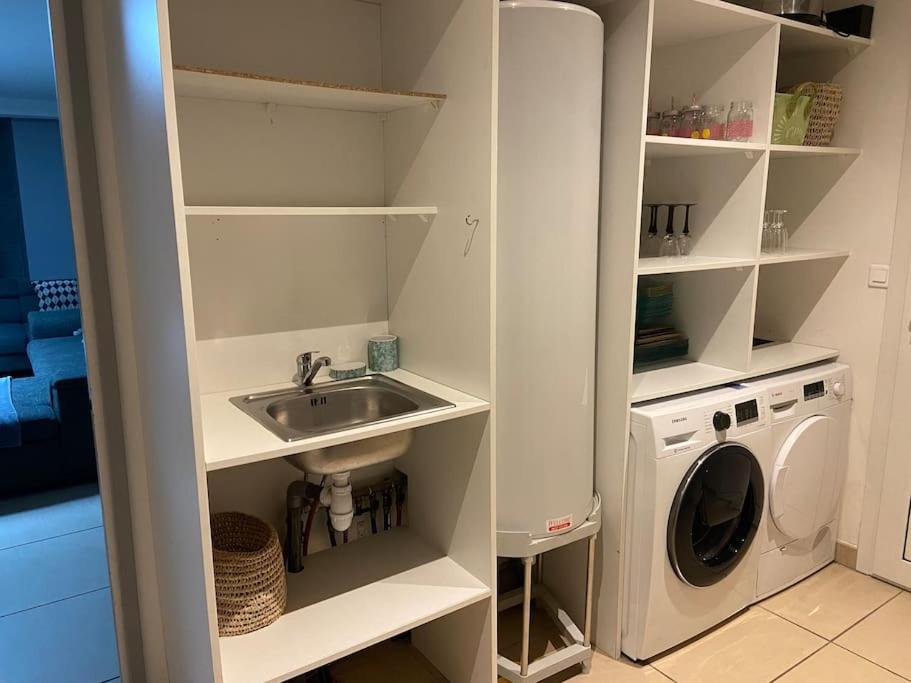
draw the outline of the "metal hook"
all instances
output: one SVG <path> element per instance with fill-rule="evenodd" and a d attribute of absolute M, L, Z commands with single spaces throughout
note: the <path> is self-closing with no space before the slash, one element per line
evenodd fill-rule
<path fill-rule="evenodd" d="M 465 245 L 463 256 L 467 256 L 469 253 L 473 243 L 474 238 L 480 222 L 478 218 L 472 218 L 470 213 L 465 217 L 465 222 L 467 226 L 471 227 L 471 231 Z"/>

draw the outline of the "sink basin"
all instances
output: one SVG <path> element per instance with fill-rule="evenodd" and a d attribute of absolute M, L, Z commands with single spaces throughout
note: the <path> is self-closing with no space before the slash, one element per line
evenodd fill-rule
<path fill-rule="evenodd" d="M 355 428 L 408 416 L 414 416 L 454 406 L 448 402 L 383 375 L 368 375 L 363 377 L 277 391 L 234 397 L 230 401 L 262 425 L 284 440 L 290 442 L 311 437 Z"/>

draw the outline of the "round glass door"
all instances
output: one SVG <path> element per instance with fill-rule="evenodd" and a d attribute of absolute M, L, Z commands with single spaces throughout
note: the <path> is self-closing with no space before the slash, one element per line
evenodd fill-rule
<path fill-rule="evenodd" d="M 694 587 L 711 586 L 728 576 L 743 559 L 755 536 L 763 512 L 764 486 L 761 466 L 752 452 L 743 445 L 730 442 L 717 445 L 702 454 L 685 475 L 675 497 L 668 522 L 667 539 L 669 559 L 678 577 Z"/>

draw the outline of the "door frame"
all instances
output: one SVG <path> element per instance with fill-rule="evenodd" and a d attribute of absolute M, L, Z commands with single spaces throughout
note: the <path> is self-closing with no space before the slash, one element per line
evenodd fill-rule
<path fill-rule="evenodd" d="M 902 345 L 911 343 L 911 328 L 906 310 L 911 299 L 911 144 L 911 101 L 909 101 L 906 117 L 900 178 L 890 264 L 890 287 L 887 293 L 874 399 L 874 404 L 865 477 L 865 490 L 857 552 L 857 569 L 864 573 L 881 575 L 876 560 L 876 547 L 881 509 L 885 503 L 882 499 L 888 457 L 899 356 Z"/>
<path fill-rule="evenodd" d="M 56 81 L 60 128 L 75 250 L 96 450 L 96 459 L 121 677 L 124 683 L 167 680 L 152 538 L 148 532 L 150 510 L 148 478 L 141 451 L 130 440 L 127 428 L 136 420 L 129 403 L 129 382 L 124 383 L 134 359 L 131 349 L 117 344 L 118 330 L 126 321 L 115 319 L 114 310 L 121 311 L 126 282 L 116 263 L 119 244 L 116 232 L 105 228 L 112 221 L 101 192 L 99 163 L 105 158 L 106 150 L 98 147 L 94 124 L 99 114 L 93 110 L 93 91 L 100 85 L 90 79 L 89 46 L 98 36 L 88 36 L 83 1 L 47 0 Z"/>

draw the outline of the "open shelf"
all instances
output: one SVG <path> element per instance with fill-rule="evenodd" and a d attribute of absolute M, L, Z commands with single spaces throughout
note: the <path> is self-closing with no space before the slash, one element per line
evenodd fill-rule
<path fill-rule="evenodd" d="M 788 145 L 770 145 L 771 159 L 796 158 L 803 158 L 815 156 L 822 156 L 826 157 L 835 156 L 859 156 L 863 150 L 858 148 L 844 147 L 823 147 Z"/>
<path fill-rule="evenodd" d="M 828 250 L 796 249 L 796 248 L 780 254 L 762 254 L 760 258 L 760 265 L 766 265 L 797 262 L 821 260 L 825 259 L 846 258 L 850 257 L 850 252 L 846 250 Z"/>
<path fill-rule="evenodd" d="M 735 381 L 741 376 L 741 372 L 703 363 L 682 361 L 671 365 L 654 367 L 632 375 L 631 390 L 631 404 L 665 397 Z"/>
<path fill-rule="evenodd" d="M 401 216 L 408 215 L 429 216 L 438 214 L 438 208 L 434 206 L 392 207 L 305 207 L 301 206 L 291 207 L 232 206 L 185 206 L 185 215 L 202 216 Z"/>
<path fill-rule="evenodd" d="M 725 154 L 750 153 L 763 153 L 767 148 L 765 144 L 751 142 L 743 143 L 718 140 L 701 140 L 650 135 L 646 135 L 646 159 L 677 158 L 700 156 L 713 156 Z"/>
<path fill-rule="evenodd" d="M 646 275 L 665 274 L 734 268 L 749 267 L 755 265 L 755 259 L 702 256 L 690 255 L 691 256 L 664 258 L 659 257 L 647 258 L 640 258 L 638 264 L 638 275 Z"/>
<path fill-rule="evenodd" d="M 750 371 L 747 375 L 753 377 L 782 371 L 810 364 L 837 358 L 839 354 L 838 350 L 790 342 L 771 343 L 758 346 L 753 349 Z"/>
<path fill-rule="evenodd" d="M 771 17 L 781 25 L 780 52 L 783 56 L 807 55 L 815 53 L 846 49 L 857 51 L 864 49 L 872 44 L 872 40 L 856 36 L 841 36 L 829 29 L 782 18 Z"/>
<path fill-rule="evenodd" d="M 269 626 L 245 635 L 220 638 L 220 648 L 224 683 L 251 683 L 282 681 L 488 598 L 492 594 L 489 588 L 450 558 L 421 541 L 416 534 L 401 528 L 306 557 L 303 572 L 288 575 L 288 603 L 285 614 Z"/>
<path fill-rule="evenodd" d="M 201 419 L 206 469 L 210 471 L 257 462 L 356 441 L 441 422 L 488 411 L 489 403 L 401 369 L 383 374 L 454 404 L 452 408 L 445 408 L 416 416 L 405 417 L 291 442 L 284 441 L 229 402 L 232 397 L 292 387 L 290 383 L 201 395 Z"/>
<path fill-rule="evenodd" d="M 384 113 L 431 103 L 442 103 L 447 97 L 442 94 L 402 91 L 388 91 L 379 89 L 324 82 L 287 79 L 258 74 L 219 70 L 189 66 L 174 66 L 175 91 L 178 96 L 287 105 L 325 109 L 366 112 Z"/>
<path fill-rule="evenodd" d="M 811 364 L 837 358 L 839 354 L 838 350 L 790 342 L 760 345 L 753 349 L 749 371 L 738 371 L 702 363 L 684 361 L 651 368 L 633 374 L 631 385 L 631 404 L 653 400 L 739 381 L 763 375 L 792 369 Z"/>
<path fill-rule="evenodd" d="M 795 55 L 848 48 L 858 50 L 873 44 L 871 40 L 854 36 L 843 37 L 828 29 L 786 19 L 719 0 L 659 0 L 656 15 L 662 20 L 656 23 L 654 40 L 657 47 L 680 44 L 748 30 L 781 24 L 781 53 L 785 55 Z"/>

